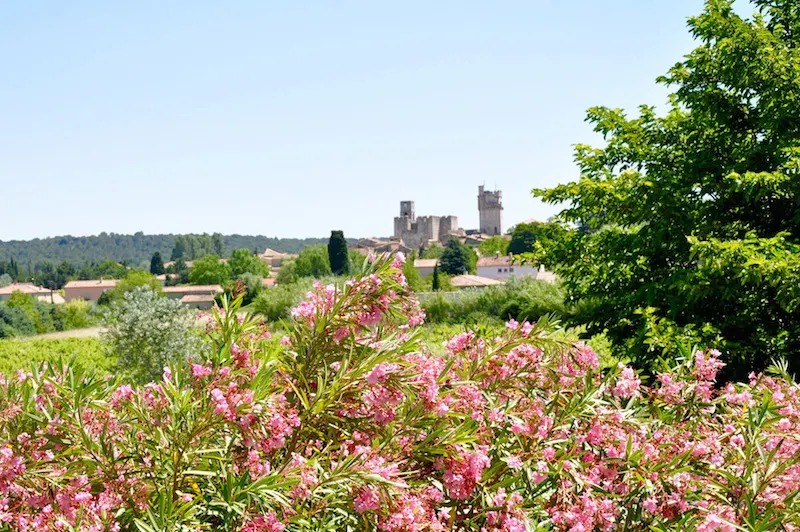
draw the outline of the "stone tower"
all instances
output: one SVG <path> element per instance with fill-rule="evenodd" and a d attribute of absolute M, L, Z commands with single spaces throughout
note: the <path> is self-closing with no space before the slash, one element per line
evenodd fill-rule
<path fill-rule="evenodd" d="M 502 235 L 503 228 L 502 225 L 502 213 L 503 209 L 502 202 L 502 192 L 498 190 L 496 191 L 490 191 L 484 190 L 484 186 L 480 184 L 479 189 L 478 202 L 480 225 L 480 233 L 490 235 Z"/>

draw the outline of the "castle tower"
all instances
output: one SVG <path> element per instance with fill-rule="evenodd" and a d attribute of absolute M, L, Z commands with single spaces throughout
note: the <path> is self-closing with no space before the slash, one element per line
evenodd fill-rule
<path fill-rule="evenodd" d="M 415 205 L 414 201 L 400 201 L 400 217 L 408 217 L 412 223 L 415 221 Z"/>
<path fill-rule="evenodd" d="M 502 225 L 502 213 L 503 209 L 502 202 L 502 191 L 488 191 L 484 190 L 484 185 L 479 186 L 478 204 L 480 224 L 480 232 L 489 235 L 502 235 L 503 228 Z"/>
<path fill-rule="evenodd" d="M 416 223 L 415 208 L 414 201 L 400 201 L 400 216 L 394 218 L 394 238 L 403 239 L 404 235 L 412 229 L 412 224 Z"/>

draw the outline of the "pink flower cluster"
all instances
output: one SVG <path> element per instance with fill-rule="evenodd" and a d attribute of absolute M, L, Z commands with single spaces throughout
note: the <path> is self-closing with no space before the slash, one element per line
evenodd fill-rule
<path fill-rule="evenodd" d="M 752 375 L 748 383 L 716 383 L 723 356 L 714 350 L 701 350 L 650 380 L 625 365 L 600 372 L 598 357 L 585 343 L 570 343 L 535 324 L 511 322 L 493 337 L 467 330 L 446 342 L 442 353 L 422 343 L 414 330 L 424 318 L 401 273 L 402 257 L 374 257 L 370 272 L 339 287 L 317 285 L 294 313 L 294 325 L 280 342 L 252 319 L 238 319 L 236 306 L 215 314 L 216 324 L 207 328 L 214 355 L 169 368 L 162 381 L 138 387 L 89 376 L 77 377 L 66 368 L 47 367 L 0 380 L 0 530 L 125 530 L 154 518 L 186 530 L 234 529 L 249 532 L 280 532 L 298 529 L 409 531 L 465 530 L 519 532 L 541 528 L 575 531 L 637 529 L 718 531 L 779 528 L 796 532 L 800 518 L 800 393 L 786 374 Z"/>

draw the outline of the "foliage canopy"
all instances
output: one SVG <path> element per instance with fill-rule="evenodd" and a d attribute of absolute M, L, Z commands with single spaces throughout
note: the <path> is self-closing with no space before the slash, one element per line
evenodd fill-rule
<path fill-rule="evenodd" d="M 689 30 L 701 44 L 657 81 L 673 89 L 667 114 L 659 115 L 653 107 L 641 106 L 638 115 L 631 118 L 621 110 L 594 106 L 586 117 L 606 143 L 602 149 L 579 144 L 574 154 L 582 175 L 577 181 L 533 192 L 546 202 L 566 205 L 557 218 L 565 227 L 574 224 L 584 228 L 548 250 L 571 297 L 594 304 L 586 318 L 595 330 L 607 330 L 621 354 L 647 365 L 682 336 L 718 345 L 724 351 L 731 375 L 739 376 L 766 366 L 771 358 L 800 354 L 800 179 L 800 13 L 796 2 L 754 1 L 759 13 L 750 19 L 739 17 L 728 0 L 708 0 L 702 13 L 689 19 Z"/>

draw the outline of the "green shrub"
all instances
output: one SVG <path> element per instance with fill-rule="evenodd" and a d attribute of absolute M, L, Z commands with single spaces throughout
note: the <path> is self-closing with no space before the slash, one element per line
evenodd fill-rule
<path fill-rule="evenodd" d="M 289 318 L 291 307 L 297 305 L 311 287 L 313 282 L 309 279 L 303 279 L 294 283 L 286 284 L 280 284 L 270 289 L 266 290 L 255 299 L 249 307 L 251 311 L 262 316 L 268 321 L 276 321 Z"/>
<path fill-rule="evenodd" d="M 547 313 L 561 319 L 571 314 L 564 300 L 564 291 L 559 285 L 529 278 L 512 279 L 504 285 L 470 290 L 463 290 L 458 292 L 424 297 L 423 304 L 429 323 L 480 323 L 482 319 L 493 318 L 504 320 L 510 319 L 535 321 Z"/>
<path fill-rule="evenodd" d="M 33 296 L 17 291 L 11 295 L 6 304 L 12 308 L 17 308 L 23 311 L 34 324 L 36 333 L 43 333 L 55 331 L 56 327 L 53 318 L 53 312 L 51 312 L 52 304 L 44 303 L 36 299 Z"/>
<path fill-rule="evenodd" d="M 91 327 L 99 323 L 99 316 L 94 305 L 84 300 L 77 299 L 57 307 L 58 313 L 62 323 L 61 330 L 66 330 Z"/>
<path fill-rule="evenodd" d="M 119 280 L 113 289 L 105 291 L 98 300 L 98 304 L 105 305 L 121 300 L 126 293 L 140 286 L 146 286 L 159 293 L 162 289 L 161 283 L 154 275 L 147 271 L 139 270 L 130 270 L 124 278 Z"/>
<path fill-rule="evenodd" d="M 109 355 L 101 340 L 95 337 L 85 338 L 45 339 L 6 339 L 0 341 L 0 373 L 9 374 L 21 369 L 25 370 L 38 363 L 44 361 L 54 363 L 61 359 L 65 361 L 75 360 L 74 365 L 82 368 L 86 371 L 102 375 L 112 374 L 115 366 L 115 359 Z"/>
<path fill-rule="evenodd" d="M 36 327 L 34 322 L 23 310 L 17 307 L 11 307 L 4 303 L 0 303 L 0 338 L 9 338 L 19 336 L 28 336 L 36 334 Z"/>
<path fill-rule="evenodd" d="M 436 294 L 425 299 L 423 305 L 426 315 L 426 320 L 430 323 L 449 323 L 455 321 L 454 306 L 448 297 L 437 292 Z"/>

